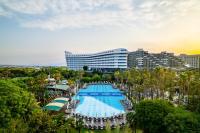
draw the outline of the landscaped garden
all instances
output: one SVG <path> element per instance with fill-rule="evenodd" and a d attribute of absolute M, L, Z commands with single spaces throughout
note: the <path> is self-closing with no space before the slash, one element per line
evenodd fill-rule
<path fill-rule="evenodd" d="M 39 69 L 31 68 L 0 68 L 0 120 L 0 132 L 68 132 L 66 133 L 75 132 L 113 132 L 117 133 L 128 132 L 161 133 L 159 132 L 168 133 L 196 133 L 200 132 L 200 73 L 196 70 L 183 70 L 179 71 L 160 67 L 152 70 L 137 70 L 133 68 L 128 70 L 123 71 L 117 70 L 112 73 L 104 73 L 97 71 L 90 72 L 86 71 L 75 71 L 69 70 L 64 67 L 44 67 Z M 116 126 L 113 130 L 109 122 L 108 122 L 103 130 L 90 130 L 85 127 L 82 119 L 76 119 L 76 117 L 66 117 L 66 113 L 61 111 L 55 112 L 46 110 L 42 108 L 59 95 L 66 95 L 71 97 L 75 95 L 74 89 L 82 88 L 85 83 L 100 82 L 100 81 L 115 84 L 131 102 L 133 106 L 131 111 L 126 114 L 126 124 L 123 126 Z M 66 80 L 68 81 L 67 85 L 69 86 L 68 91 L 51 96 L 47 92 L 47 78 L 49 73 L 55 80 L 58 85 L 61 80 Z"/>

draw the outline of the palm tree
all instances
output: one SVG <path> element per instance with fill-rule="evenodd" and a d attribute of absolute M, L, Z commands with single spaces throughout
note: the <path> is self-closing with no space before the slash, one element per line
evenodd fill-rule
<path fill-rule="evenodd" d="M 194 77 L 193 73 L 190 71 L 188 71 L 186 72 L 187 76 L 187 82 L 186 83 L 187 87 L 185 91 L 187 91 L 185 93 L 187 97 L 187 104 L 189 104 L 189 98 L 188 100 L 189 95 L 191 82 L 193 81 Z"/>
<path fill-rule="evenodd" d="M 154 75 L 156 79 L 155 86 L 156 84 L 156 88 L 157 98 L 161 97 L 160 96 L 164 99 L 164 86 L 165 76 L 165 72 L 166 70 L 160 67 L 156 67 L 154 71 L 155 75 Z"/>
<path fill-rule="evenodd" d="M 115 71 L 114 74 L 114 76 L 117 81 L 118 84 L 119 82 L 120 76 L 120 72 L 119 71 Z"/>
<path fill-rule="evenodd" d="M 128 96 L 129 98 L 133 96 L 132 93 L 133 95 L 133 91 L 135 91 L 137 81 L 136 83 L 136 80 L 139 73 L 138 70 L 134 69 L 136 68 L 131 68 L 129 71 L 128 77 L 127 78 L 127 82 L 129 87 L 128 88 Z"/>
<path fill-rule="evenodd" d="M 130 72 L 127 70 L 120 73 L 121 77 L 120 75 L 121 78 L 121 82 L 123 86 L 123 88 L 126 88 L 131 89 L 129 87 L 128 80 L 130 77 Z"/>
<path fill-rule="evenodd" d="M 179 91 L 180 91 L 179 94 L 180 92 L 179 96 L 180 94 L 179 99 L 181 95 L 183 97 L 186 96 L 187 98 L 187 105 L 189 101 L 188 100 L 190 89 L 190 85 L 193 79 L 193 75 L 191 71 L 185 71 L 187 72 L 183 72 L 178 76 L 180 76 L 179 79 L 179 88 L 180 86 Z"/>
<path fill-rule="evenodd" d="M 58 81 L 61 79 L 61 73 L 59 72 L 57 72 L 53 74 L 53 76 L 57 82 Z"/>
<path fill-rule="evenodd" d="M 193 80 L 191 84 L 191 88 L 190 92 L 191 98 L 195 103 L 193 105 L 194 107 L 192 111 L 194 111 L 200 113 L 200 88 L 199 90 L 200 86 L 200 77 L 198 76 L 194 79 L 196 80 Z M 189 104 L 191 104 L 190 102 Z"/>
<path fill-rule="evenodd" d="M 168 69 L 165 75 L 165 82 L 164 87 L 165 85 L 165 92 L 168 92 L 169 95 L 168 100 L 172 100 L 172 98 L 174 95 L 175 90 L 174 89 L 177 85 L 177 77 L 175 71 L 173 71 L 170 69 Z"/>
<path fill-rule="evenodd" d="M 45 80 L 47 76 L 47 75 L 43 73 L 39 75 L 35 78 L 34 88 L 35 90 L 34 89 L 37 99 L 38 97 L 38 101 L 41 101 L 42 98 L 44 100 L 45 93 L 46 87 L 45 89 L 47 82 Z"/>

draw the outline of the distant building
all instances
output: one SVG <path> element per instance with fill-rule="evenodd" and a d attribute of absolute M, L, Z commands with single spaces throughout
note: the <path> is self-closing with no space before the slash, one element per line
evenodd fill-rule
<path fill-rule="evenodd" d="M 127 67 L 127 56 L 128 52 L 127 50 L 123 48 L 119 48 L 119 49 L 110 50 L 102 52 L 91 54 L 73 54 L 70 52 L 65 51 L 65 54 L 67 66 L 70 69 L 75 70 L 79 70 L 83 69 L 83 66 L 88 66 L 89 70 L 95 69 L 106 70 L 124 69 L 128 68 Z"/>
<path fill-rule="evenodd" d="M 151 69 L 157 67 L 157 66 L 170 67 L 174 68 L 181 67 L 183 66 L 183 62 L 177 57 L 172 53 L 163 52 L 155 54 L 156 53 L 148 53 L 148 51 L 144 51 L 143 49 L 138 49 L 137 51 L 131 52 L 128 53 L 128 66 L 129 68 L 134 67 L 140 69 L 144 68 Z"/>
<path fill-rule="evenodd" d="M 200 54 L 196 55 L 190 55 L 182 54 L 179 56 L 182 61 L 184 62 L 187 67 L 196 68 L 200 68 Z"/>
<path fill-rule="evenodd" d="M 142 49 L 138 49 L 138 50 L 133 52 L 129 52 L 128 57 L 128 66 L 129 68 L 133 67 L 140 68 L 149 67 L 147 68 L 152 68 L 156 66 L 159 66 L 159 64 L 155 62 L 157 61 L 153 58 L 156 58 L 147 52 L 149 51 L 145 51 Z"/>
<path fill-rule="evenodd" d="M 175 57 L 174 53 L 161 52 L 162 53 L 156 54 L 152 54 L 157 58 L 158 58 L 159 61 L 160 59 L 160 65 L 165 67 L 169 67 L 176 68 L 183 67 L 184 64 L 183 61 L 176 56 Z"/>

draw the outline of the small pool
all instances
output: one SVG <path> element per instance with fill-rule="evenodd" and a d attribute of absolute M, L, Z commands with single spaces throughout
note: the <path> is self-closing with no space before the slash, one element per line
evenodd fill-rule
<path fill-rule="evenodd" d="M 98 84 L 94 85 L 88 85 L 86 89 L 82 89 L 75 95 L 74 99 L 79 100 L 81 100 L 80 101 L 76 109 L 75 108 L 75 113 L 79 113 L 82 115 L 92 117 L 110 117 L 114 115 L 119 115 L 117 114 L 125 113 L 125 111 L 121 103 L 120 104 L 120 100 L 124 100 L 125 97 L 124 96 L 120 90 L 116 89 L 113 88 L 112 85 L 102 84 Z"/>

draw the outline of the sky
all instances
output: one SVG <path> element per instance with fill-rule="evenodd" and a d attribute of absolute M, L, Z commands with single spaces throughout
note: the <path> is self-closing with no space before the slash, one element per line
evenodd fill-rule
<path fill-rule="evenodd" d="M 0 0 L 0 64 L 25 65 L 65 65 L 64 50 L 74 53 L 93 53 L 116 48 L 125 48 L 133 52 L 139 48 L 155 53 L 163 51 L 173 52 L 177 55 L 181 53 L 192 54 L 200 54 L 200 0 Z"/>

